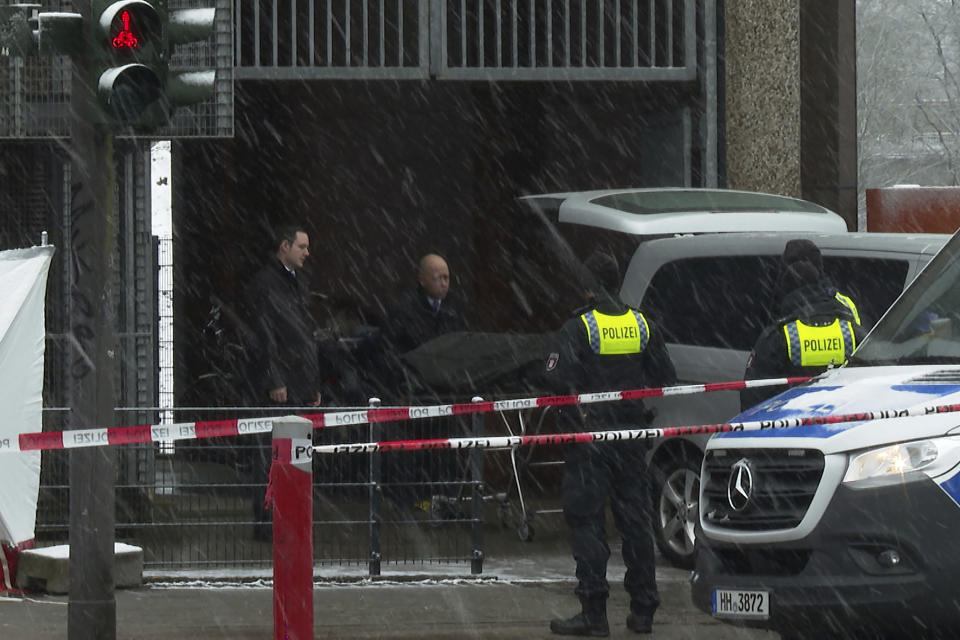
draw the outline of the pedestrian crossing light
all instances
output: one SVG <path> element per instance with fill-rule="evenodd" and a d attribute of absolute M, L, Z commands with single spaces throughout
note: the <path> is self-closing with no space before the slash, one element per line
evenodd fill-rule
<path fill-rule="evenodd" d="M 121 133 L 143 134 L 153 132 L 169 124 L 176 108 L 210 99 L 214 96 L 215 71 L 175 65 L 176 46 L 210 39 L 214 34 L 216 12 L 215 8 L 199 8 L 168 10 L 167 0 L 92 0 L 97 57 L 97 66 L 95 70 L 96 92 L 104 124 Z"/>
<path fill-rule="evenodd" d="M 168 109 L 164 99 L 164 85 L 167 69 L 164 35 L 165 8 L 145 0 L 92 0 L 94 50 L 93 55 L 95 91 L 103 117 L 103 124 L 120 131 L 152 129 L 161 126 L 166 121 Z"/>

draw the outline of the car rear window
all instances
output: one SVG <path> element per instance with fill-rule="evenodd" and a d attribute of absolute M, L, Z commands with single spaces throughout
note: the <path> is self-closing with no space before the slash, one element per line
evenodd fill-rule
<path fill-rule="evenodd" d="M 678 260 L 663 265 L 655 274 L 641 304 L 641 308 L 652 313 L 659 320 L 668 342 L 696 346 L 750 350 L 764 327 L 774 320 L 775 284 L 780 256 L 737 256 L 733 257 L 709 257 Z M 841 290 L 856 302 L 864 328 L 869 328 L 897 297 L 904 286 L 909 267 L 908 260 L 864 258 L 843 258 L 824 256 L 824 269 Z"/>

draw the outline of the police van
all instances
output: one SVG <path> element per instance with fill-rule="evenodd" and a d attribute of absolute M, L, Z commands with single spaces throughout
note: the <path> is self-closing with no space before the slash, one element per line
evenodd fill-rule
<path fill-rule="evenodd" d="M 701 473 L 696 566 L 691 578 L 693 600 L 697 607 L 726 622 L 778 630 L 783 637 L 955 637 L 960 626 L 960 411 L 960 321 L 960 235 L 954 235 L 874 327 L 848 362 L 739 414 L 732 422 L 772 428 L 750 429 L 716 435 L 707 445 Z M 841 416 L 893 410 L 906 417 L 841 421 L 825 420 L 805 426 L 773 428 L 786 418 Z"/>

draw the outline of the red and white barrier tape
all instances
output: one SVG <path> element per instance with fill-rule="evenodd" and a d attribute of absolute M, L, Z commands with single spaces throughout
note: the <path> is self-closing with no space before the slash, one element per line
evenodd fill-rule
<path fill-rule="evenodd" d="M 652 439 L 737 431 L 753 431 L 809 425 L 818 425 L 931 415 L 960 411 L 960 404 L 949 404 L 915 408 L 810 417 L 788 418 L 773 420 L 692 426 L 581 432 L 492 437 L 432 439 L 313 446 L 314 453 L 327 454 L 450 449 L 481 449 L 539 445 L 618 441 L 637 439 Z"/>
<path fill-rule="evenodd" d="M 660 397 L 781 385 L 792 385 L 807 381 L 810 377 L 781 378 L 637 389 L 584 394 L 438 405 L 366 409 L 301 415 L 313 423 L 315 429 L 329 427 L 412 420 L 503 411 Z M 105 446 L 224 437 L 271 432 L 273 417 L 254 418 L 176 423 L 161 425 L 128 426 L 96 429 L 83 429 L 20 434 L 18 439 L 0 437 L 0 453 L 22 451 L 65 449 L 82 447 Z"/>

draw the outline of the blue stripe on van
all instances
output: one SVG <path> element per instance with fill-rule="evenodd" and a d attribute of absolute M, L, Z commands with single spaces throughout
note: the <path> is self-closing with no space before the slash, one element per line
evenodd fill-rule
<path fill-rule="evenodd" d="M 930 403 L 935 399 L 960 392 L 960 385 L 947 384 L 923 385 L 898 384 L 889 386 L 889 392 L 871 392 L 868 397 L 844 395 L 842 386 L 804 386 L 792 388 L 736 416 L 731 422 L 748 422 L 823 415 L 854 413 L 858 411 L 872 411 L 904 408 Z M 742 438 L 747 437 L 794 437 L 827 438 L 858 426 L 862 422 L 850 422 L 825 425 L 814 425 L 757 431 L 724 433 L 720 437 Z M 803 397 L 812 394 L 824 394 L 823 402 L 805 401 Z"/>
<path fill-rule="evenodd" d="M 960 474 L 954 474 L 953 476 L 944 482 L 940 483 L 941 488 L 960 506 Z"/>
<path fill-rule="evenodd" d="M 926 394 L 936 396 L 945 396 L 960 392 L 960 385 L 950 384 L 930 384 L 916 385 L 903 384 L 899 385 L 893 385 L 890 387 L 892 391 L 904 391 L 914 393 Z"/>

